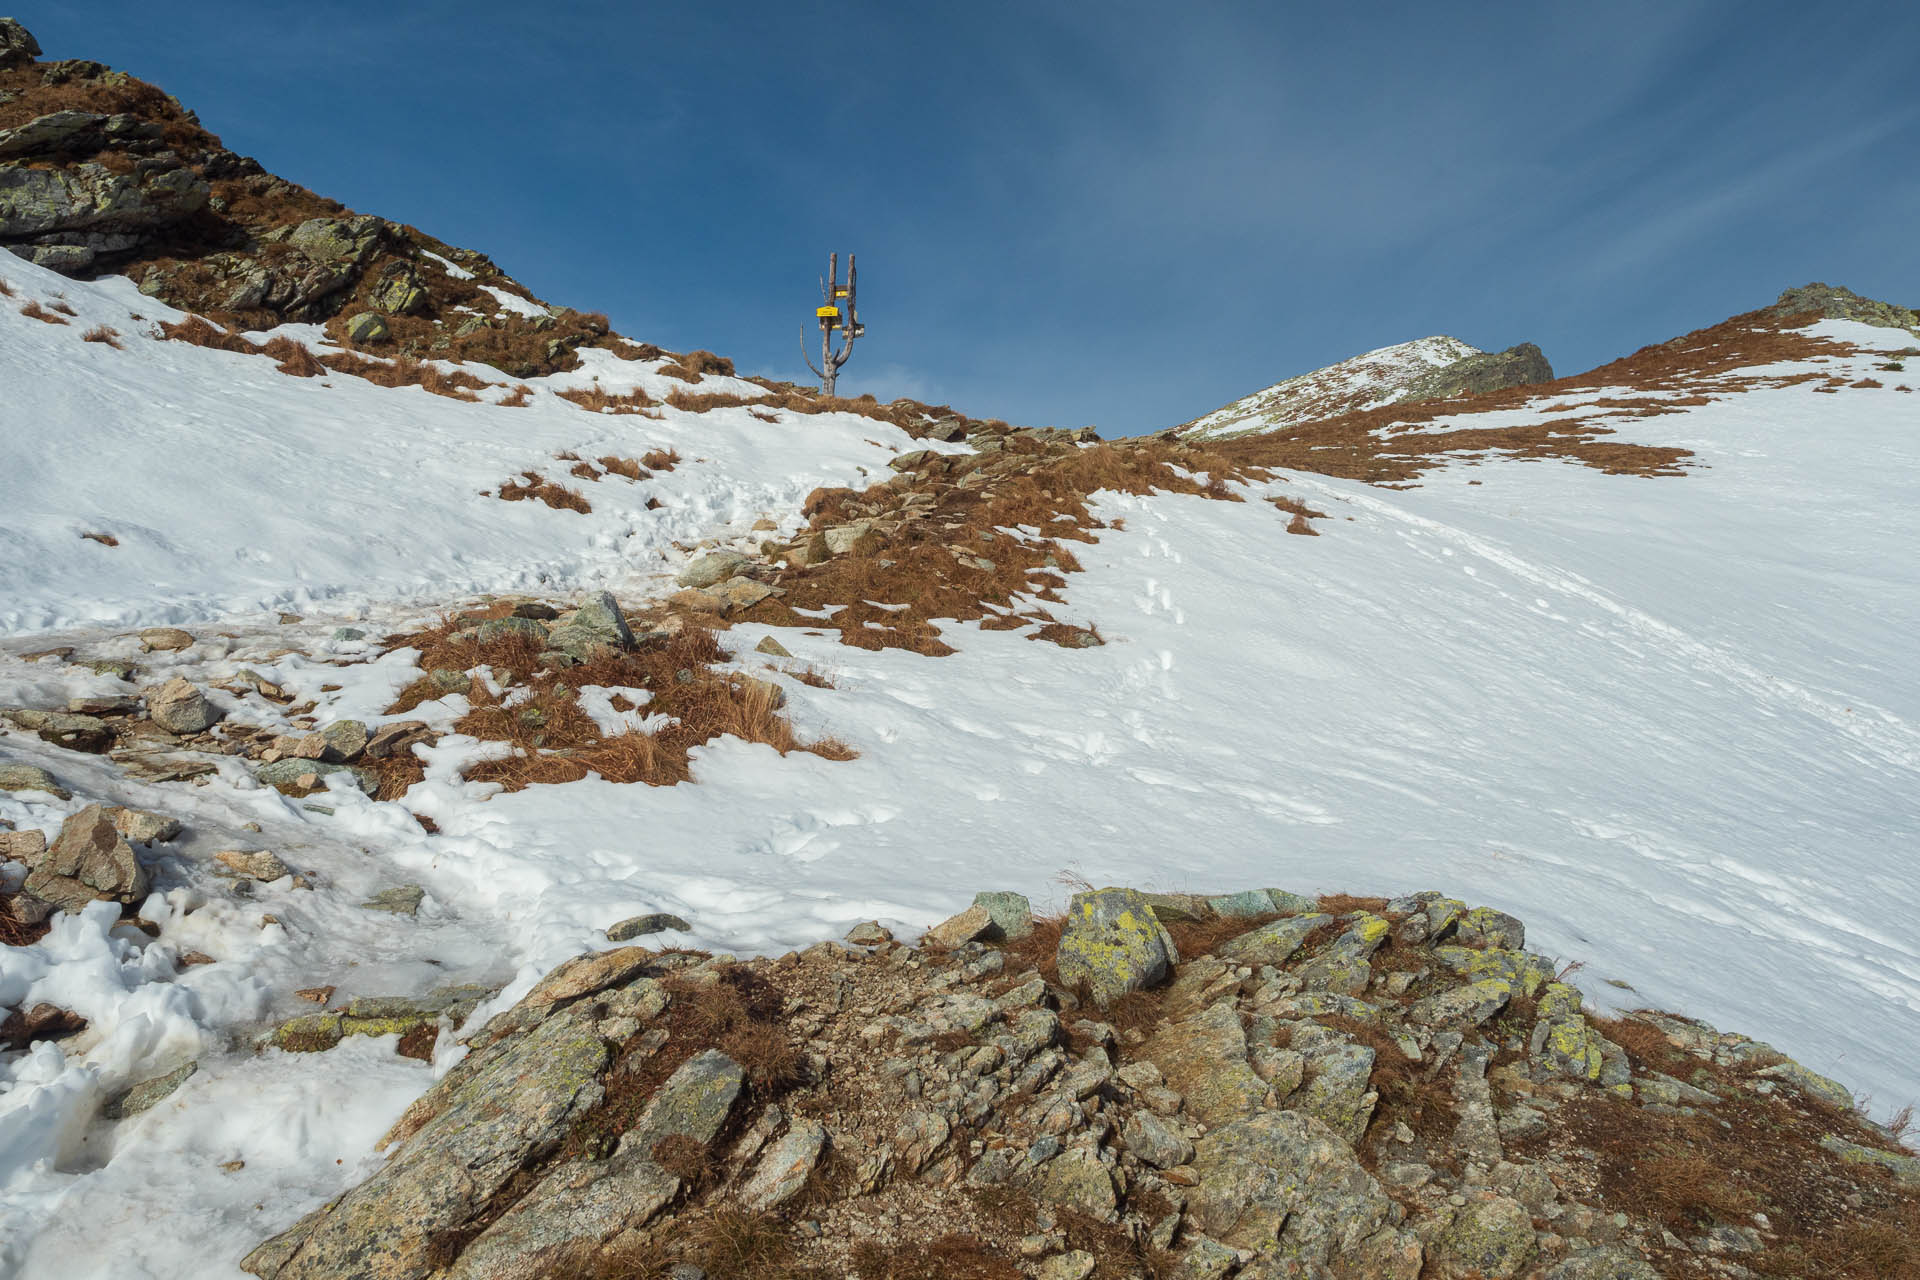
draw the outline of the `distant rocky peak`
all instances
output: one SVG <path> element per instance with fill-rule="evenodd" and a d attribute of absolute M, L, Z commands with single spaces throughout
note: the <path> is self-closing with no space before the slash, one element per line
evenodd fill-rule
<path fill-rule="evenodd" d="M 1815 315 L 1825 318 L 1851 320 L 1874 325 L 1920 331 L 1920 316 L 1912 309 L 1860 296 L 1845 288 L 1817 282 L 1783 291 L 1776 303 L 1762 313 L 1779 317 Z"/>
<path fill-rule="evenodd" d="M 1254 434 L 1396 403 L 1484 392 L 1553 379 L 1552 369 L 1536 345 L 1525 343 L 1500 353 L 1487 353 L 1451 336 L 1437 335 L 1374 350 L 1281 382 L 1232 403 L 1178 429 L 1184 436 L 1215 438 Z"/>

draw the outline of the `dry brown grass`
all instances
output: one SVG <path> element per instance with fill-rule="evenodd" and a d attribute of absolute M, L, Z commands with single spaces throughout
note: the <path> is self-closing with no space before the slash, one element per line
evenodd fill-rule
<path fill-rule="evenodd" d="M 15 292 L 12 285 L 4 277 L 0 277 L 0 297 L 13 297 Z"/>
<path fill-rule="evenodd" d="M 615 396 L 596 383 L 590 387 L 556 392 L 557 395 L 591 412 L 611 414 L 637 414 L 643 416 L 658 416 L 645 412 L 657 403 L 642 389 L 637 387 L 626 394 Z"/>
<path fill-rule="evenodd" d="M 90 532 L 80 533 L 83 539 L 94 541 L 108 547 L 115 547 L 119 546 L 119 540 L 113 534 L 102 532 Z"/>
<path fill-rule="evenodd" d="M 688 353 L 679 359 L 679 364 L 697 375 L 707 375 L 734 376 L 735 368 L 731 360 L 704 349 L 700 349 Z"/>
<path fill-rule="evenodd" d="M 103 324 L 90 327 L 83 335 L 83 341 L 108 345 L 117 350 L 125 350 L 118 340 L 121 335 L 114 329 L 109 326 Z"/>
<path fill-rule="evenodd" d="M 691 778 L 690 750 L 723 735 L 770 746 L 782 755 L 800 751 L 838 762 L 857 758 L 858 752 L 836 737 L 803 741 L 779 709 L 777 686 L 713 669 L 730 658 L 711 631 L 692 625 L 659 643 L 554 671 L 540 662 L 540 642 L 513 632 L 482 642 L 455 636 L 461 629 L 506 613 L 504 605 L 447 619 L 429 631 L 388 638 L 387 646 L 420 648 L 422 672 L 490 668 L 511 697 L 497 696 L 478 680 L 462 688 L 471 708 L 456 725 L 460 732 L 513 746 L 508 758 L 474 763 L 465 773 L 473 780 L 498 782 L 511 791 L 538 784 L 577 781 L 592 773 L 612 782 L 675 785 Z M 577 705 L 578 690 L 590 686 L 649 690 L 648 711 L 671 719 L 654 733 L 631 731 L 606 738 Z M 402 691 L 387 713 L 397 715 L 446 694 L 426 675 Z M 419 776 L 416 762 L 389 762 L 399 794 Z M 384 771 L 380 798 L 390 798 Z"/>
<path fill-rule="evenodd" d="M 591 504 L 581 493 L 544 478 L 534 471 L 527 470 L 520 479 L 503 482 L 496 496 L 508 501 L 535 499 L 556 510 L 569 510 L 584 514 L 592 512 Z"/>
<path fill-rule="evenodd" d="M 855 1248 L 850 1259 L 855 1280 L 986 1280 L 1022 1280 L 1026 1273 L 1005 1253 L 1006 1240 L 996 1245 L 968 1233 L 950 1233 L 925 1242 L 907 1242 L 885 1246 L 870 1241 Z"/>
<path fill-rule="evenodd" d="M 56 294 L 55 299 L 50 305 L 51 310 L 67 317 L 75 317 L 78 313 L 64 298 Z"/>
<path fill-rule="evenodd" d="M 682 459 L 675 449 L 669 448 L 664 450 L 652 450 L 643 455 L 640 462 L 643 467 L 651 471 L 672 471 Z"/>
<path fill-rule="evenodd" d="M 277 362 L 277 370 L 289 376 L 304 378 L 321 376 L 328 372 L 326 366 L 303 344 L 285 336 L 279 336 L 271 339 L 260 348 L 262 353 Z"/>
<path fill-rule="evenodd" d="M 622 476 L 630 481 L 638 481 L 650 478 L 652 473 L 635 460 L 612 456 L 599 458 L 599 463 L 606 473 Z"/>
<path fill-rule="evenodd" d="M 511 392 L 495 402 L 498 407 L 528 407 L 533 390 L 528 386 L 522 384 L 515 386 Z"/>
<path fill-rule="evenodd" d="M 30 299 L 19 308 L 20 314 L 28 318 L 38 320 L 44 323 L 56 325 L 64 325 L 68 322 L 63 318 L 45 308 L 35 299 Z"/>

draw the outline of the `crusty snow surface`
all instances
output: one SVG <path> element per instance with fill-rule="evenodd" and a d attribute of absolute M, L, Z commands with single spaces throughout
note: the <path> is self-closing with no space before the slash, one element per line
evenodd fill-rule
<path fill-rule="evenodd" d="M 479 744 L 446 738 L 408 803 L 441 827 L 429 838 L 402 807 L 336 790 L 325 815 L 256 785 L 233 759 L 204 787 L 141 784 L 19 732 L 0 735 L 0 758 L 45 765 L 76 795 L 0 794 L 0 818 L 49 831 L 91 798 L 176 812 L 189 832 L 156 851 L 155 941 L 95 907 L 29 948 L 0 949 L 0 1005 L 54 1001 L 91 1020 L 67 1056 L 47 1043 L 0 1064 L 0 1271 L 31 1277 L 231 1277 L 243 1252 L 379 1164 L 371 1143 L 437 1072 L 374 1039 L 312 1056 L 251 1049 L 260 1028 L 305 1010 L 293 989 L 332 983 L 342 996 L 415 993 L 450 980 L 505 983 L 497 1008 L 624 916 L 670 910 L 694 925 L 662 941 L 747 953 L 802 947 L 872 916 L 909 935 L 998 887 L 1061 904 L 1060 874 L 1161 889 L 1399 892 L 1433 888 L 1517 914 L 1598 1003 L 1664 1006 L 1761 1038 L 1863 1093 L 1882 1117 L 1920 1095 L 1920 868 L 1920 687 L 1911 662 L 1920 609 L 1920 400 L 1890 386 L 1822 394 L 1803 386 L 1741 393 L 1621 430 L 1699 454 L 1685 478 L 1620 478 L 1556 462 L 1463 462 L 1400 491 L 1302 474 L 1246 492 L 1290 492 L 1333 516 L 1303 539 L 1265 502 L 1105 495 L 1100 514 L 1125 521 L 1079 554 L 1065 617 L 1099 623 L 1106 647 L 1076 651 L 955 624 L 950 658 L 855 650 L 797 628 L 773 633 L 836 688 L 785 682 L 803 734 L 836 734 L 862 753 L 847 764 L 726 740 L 696 753 L 695 782 L 663 789 L 585 782 L 506 795 L 456 778 Z M 127 312 L 158 310 L 117 283 L 82 286 L 6 261 L 21 297 L 62 291 L 81 316 L 65 329 L 0 313 L 0 705 L 46 705 L 114 682 L 14 655 L 60 642 L 131 656 L 133 623 L 181 622 L 203 642 L 143 663 L 210 681 L 248 666 L 337 716 L 373 721 L 416 666 L 331 635 L 343 623 L 382 635 L 485 589 L 656 595 L 699 538 L 744 544 L 760 514 L 788 523 L 814 484 L 855 482 L 912 441 L 860 418 L 595 417 L 540 391 L 528 410 L 471 405 L 339 379 L 295 381 L 257 360 L 144 339 Z M 554 452 L 634 454 L 667 444 L 688 461 L 648 481 L 587 484 L 593 516 L 478 496 L 522 468 L 563 476 Z M 237 898 L 205 869 L 214 849 L 271 847 L 317 883 Z M 116 1125 L 96 1117 L 102 1097 L 192 1058 L 200 1071 L 154 1110 Z M 366 895 L 405 882 L 428 891 L 417 920 L 361 910 Z M 1899 332 L 1828 321 L 1820 332 L 1886 348 L 1912 341 Z M 745 668 L 767 627 L 738 626 L 727 641 Z M 124 353 L 79 338 L 99 321 L 129 333 Z M 1875 363 L 1863 355 L 1819 366 L 1854 381 Z M 450 723 L 459 697 L 408 714 Z M 244 716 L 270 724 L 278 710 L 249 699 Z"/>
<path fill-rule="evenodd" d="M 1450 336 L 1433 336 L 1370 351 L 1326 367 L 1290 378 L 1237 400 L 1180 428 L 1188 438 L 1231 438 L 1396 403 L 1419 376 L 1481 352 L 1476 348 Z"/>

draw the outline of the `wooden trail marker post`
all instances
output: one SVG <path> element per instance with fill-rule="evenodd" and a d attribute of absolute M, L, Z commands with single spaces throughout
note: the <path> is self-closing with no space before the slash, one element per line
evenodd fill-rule
<path fill-rule="evenodd" d="M 857 318 L 857 278 L 854 254 L 849 254 L 847 281 L 844 285 L 839 283 L 837 271 L 838 253 L 830 254 L 828 274 L 822 282 L 822 305 L 816 309 L 816 319 L 821 332 L 822 362 L 816 366 L 806 350 L 804 328 L 802 335 L 803 356 L 814 373 L 821 379 L 824 395 L 833 398 L 839 369 L 849 360 L 855 340 L 864 335 L 864 326 Z M 833 346 L 836 329 L 843 335 L 838 350 Z"/>

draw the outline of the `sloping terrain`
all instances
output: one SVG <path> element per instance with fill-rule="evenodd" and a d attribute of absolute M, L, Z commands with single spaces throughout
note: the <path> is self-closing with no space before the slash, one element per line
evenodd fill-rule
<path fill-rule="evenodd" d="M 1920 418 L 1908 379 L 1912 314 L 1819 286 L 1576 377 L 1419 404 L 1380 404 L 1366 381 L 1256 436 L 1104 443 L 901 403 L 830 401 L 594 332 L 549 354 L 540 320 L 497 297 L 501 333 L 545 371 L 513 373 L 461 342 L 460 256 L 383 225 L 331 311 L 178 310 L 108 267 L 205 286 L 221 253 L 272 265 L 275 229 L 352 230 L 344 210 L 253 223 L 233 190 L 219 244 L 172 229 L 88 260 L 0 261 L 0 988 L 0 1267 L 28 1276 L 234 1276 L 247 1253 L 388 1165 L 374 1143 L 462 1060 L 482 1026 L 527 1032 L 529 1007 L 619 1025 L 585 1047 L 635 1064 L 590 1110 L 615 1127 L 569 1133 L 563 1154 L 601 1166 L 685 1049 L 754 1056 L 740 1038 L 771 1020 L 813 1016 L 844 1057 L 900 996 L 952 990 L 960 963 L 882 948 L 909 981 L 854 998 L 832 955 L 757 964 L 790 988 L 719 1018 L 673 1012 L 652 1050 L 637 1010 L 593 1011 L 609 943 L 640 940 L 649 977 L 729 971 L 683 948 L 771 958 L 873 921 L 906 935 L 937 924 L 986 888 L 1027 894 L 1044 917 L 1079 880 L 1171 893 L 1381 894 L 1319 904 L 1329 914 L 1428 915 L 1428 889 L 1513 914 L 1590 1011 L 1664 1008 L 1761 1039 L 1885 1122 L 1920 1092 L 1920 951 L 1910 929 L 1910 834 L 1920 823 L 1920 697 L 1909 658 L 1920 615 Z M 1887 1136 L 1723 1062 L 1733 1041 L 1665 1022 L 1672 1043 L 1622 1040 L 1639 1070 L 1682 1076 L 1808 1141 L 1819 1178 L 1745 1177 L 1757 1199 L 1634 1205 L 1634 1236 L 1678 1274 L 1723 1275 L 1727 1240 L 1765 1244 L 1740 1264 L 1763 1275 L 1793 1240 L 1837 1240 L 1844 1158 L 1812 1141 L 1819 1124 L 1889 1155 Z M 101 114 L 103 83 L 150 124 L 214 198 L 198 124 L 102 68 L 38 64 L 1 71 L 14 105 Z M 1138 1099 L 1077 1083 L 1122 1047 L 1058 1019 L 1072 1169 L 1118 1149 L 1088 1103 L 1133 1120 Z M 1619 1156 L 1557 1169 L 1529 1262 L 1617 1240 L 1575 1212 L 1624 1198 Z M 1014 1274 L 1146 1253 L 1056 1222 Z M 426 283 L 427 311 L 381 310 L 385 339 L 345 333 L 393 261 Z M 115 172 L 105 120 L 96 151 L 35 152 L 8 173 Z M 1497 1031 L 1506 1110 L 1538 1053 L 1518 1016 Z M 941 1041 L 910 1067 L 930 1097 L 972 1052 Z M 1661 1111 L 1575 1092 L 1568 1111 L 1654 1127 Z M 739 1185 L 683 1150 L 670 1196 Z M 1079 996 L 1046 947 L 1000 962 L 1043 969 L 1063 1011 Z M 531 1186 L 538 1161 L 468 1222 L 490 1228 Z M 1491 1195 L 1435 1150 L 1441 1185 Z M 1409 981 L 1447 987 L 1411 938 Z M 1873 1206 L 1898 1200 L 1892 1175 L 1868 1169 Z M 796 1132 L 759 1110 L 754 1134 L 781 1145 Z M 1181 931 L 1184 960 L 1226 940 Z M 987 1146 L 948 1152 L 963 1177 Z"/>
<path fill-rule="evenodd" d="M 1371 351 L 1320 369 L 1287 379 L 1174 429 L 1181 437 L 1195 440 L 1226 439 L 1257 434 L 1393 404 L 1480 394 L 1552 379 L 1552 370 L 1538 348 L 1528 343 L 1500 353 L 1487 353 L 1451 337 L 1434 336 Z"/>

